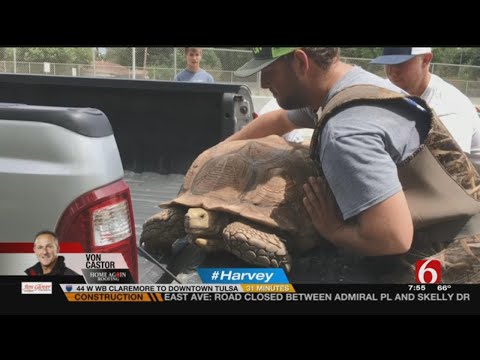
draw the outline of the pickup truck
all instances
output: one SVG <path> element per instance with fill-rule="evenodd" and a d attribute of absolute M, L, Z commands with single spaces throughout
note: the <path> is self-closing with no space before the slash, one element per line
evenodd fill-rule
<path fill-rule="evenodd" d="M 53 229 L 58 233 L 60 242 L 80 242 L 86 252 L 122 252 L 135 279 L 151 283 L 154 279 L 138 274 L 137 242 L 144 220 L 159 211 L 157 204 L 175 195 L 181 186 L 184 174 L 195 157 L 204 150 L 214 145 L 253 119 L 253 105 L 249 89 L 243 85 L 164 82 L 156 81 L 7 74 L 0 74 L 0 99 L 4 104 L 0 106 L 0 173 L 1 191 L 0 214 L 1 242 L 32 242 L 35 233 L 44 229 Z"/>

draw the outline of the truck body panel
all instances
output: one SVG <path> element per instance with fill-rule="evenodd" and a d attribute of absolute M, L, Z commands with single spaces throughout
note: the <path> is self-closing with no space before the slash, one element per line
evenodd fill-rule
<path fill-rule="evenodd" d="M 100 109 L 109 119 L 118 145 L 124 169 L 137 172 L 150 171 L 163 174 L 172 173 L 185 173 L 193 159 L 204 150 L 216 144 L 252 120 L 253 106 L 249 89 L 242 85 L 226 84 L 188 83 L 160 81 L 90 78 L 10 74 L 0 74 L 0 99 L 5 102 L 18 102 L 33 105 L 45 105 L 69 107 L 86 107 Z"/>
<path fill-rule="evenodd" d="M 118 151 L 113 134 L 101 137 L 89 137 L 56 125 L 39 121 L 25 121 L 4 119 L 0 105 L 0 182 L 3 188 L 0 209 L 1 223 L 9 226 L 2 226 L 3 240 L 14 242 L 31 242 L 34 234 L 43 229 L 55 229 L 63 212 L 72 201 L 84 193 L 123 178 L 123 171 Z M 21 106 L 22 110 L 27 109 L 29 114 L 40 114 L 36 107 Z"/>

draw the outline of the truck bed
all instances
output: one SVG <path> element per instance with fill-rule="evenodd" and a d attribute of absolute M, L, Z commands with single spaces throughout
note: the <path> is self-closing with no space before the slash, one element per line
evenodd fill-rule
<path fill-rule="evenodd" d="M 161 210 L 158 206 L 160 202 L 172 199 L 176 196 L 183 182 L 184 175 L 174 174 L 163 175 L 151 172 L 136 173 L 131 171 L 125 171 L 125 180 L 130 187 L 135 217 L 135 228 L 138 242 L 142 231 L 142 225 L 148 218 Z M 161 276 L 163 272 L 160 268 L 145 258 L 139 252 L 139 283 L 155 283 Z M 166 259 L 157 258 L 163 265 L 166 265 Z"/>

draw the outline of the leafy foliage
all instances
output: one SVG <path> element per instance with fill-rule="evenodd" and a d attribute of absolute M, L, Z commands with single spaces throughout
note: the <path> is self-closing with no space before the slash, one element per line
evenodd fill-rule
<path fill-rule="evenodd" d="M 17 48 L 17 61 L 30 62 L 41 62 L 64 63 L 74 63 L 87 64 L 92 62 L 92 48 L 79 48 L 75 47 L 67 48 L 50 48 L 39 47 L 35 48 Z"/>
<path fill-rule="evenodd" d="M 341 48 L 341 49 L 340 53 L 342 57 L 347 57 L 358 58 L 371 59 L 381 55 L 382 51 L 382 48 L 376 47 L 344 47 L 346 48 Z"/>

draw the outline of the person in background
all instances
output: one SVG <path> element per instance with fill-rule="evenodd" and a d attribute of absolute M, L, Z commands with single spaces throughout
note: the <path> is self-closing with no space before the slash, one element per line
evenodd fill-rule
<path fill-rule="evenodd" d="M 202 48 L 190 47 L 185 47 L 185 54 L 187 66 L 185 69 L 180 72 L 174 77 L 174 81 L 185 82 L 198 82 L 213 83 L 214 81 L 213 77 L 209 73 L 204 70 L 200 68 L 200 64 L 202 57 Z"/>
<path fill-rule="evenodd" d="M 433 58 L 432 49 L 428 47 L 385 47 L 382 55 L 374 59 L 370 63 L 384 65 L 386 75 L 391 82 L 411 94 L 420 97 L 425 100 L 430 107 L 434 109 L 440 119 L 463 150 L 473 163 L 476 169 L 480 172 L 480 119 L 472 102 L 459 90 L 436 75 L 430 72 L 430 64 Z"/>
<path fill-rule="evenodd" d="M 65 266 L 65 258 L 62 256 L 58 256 L 59 249 L 59 244 L 57 236 L 54 232 L 45 230 L 38 232 L 35 236 L 34 245 L 33 249 L 39 262 L 33 266 L 25 270 L 26 274 L 31 276 L 42 275 L 60 275 L 69 276 L 80 275 Z"/>

